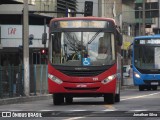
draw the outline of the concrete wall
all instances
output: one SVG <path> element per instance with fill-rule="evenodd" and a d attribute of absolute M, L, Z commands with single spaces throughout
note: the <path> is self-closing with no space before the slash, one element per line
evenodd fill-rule
<path fill-rule="evenodd" d="M 113 18 L 115 19 L 118 26 L 120 26 L 120 25 L 122 21 L 121 22 L 122 7 L 122 0 L 113 0 L 115 1 L 111 0 L 99 0 L 98 2 L 99 4 L 99 8 L 98 6 L 99 10 L 98 9 L 99 13 L 99 17 L 106 17 Z"/>
<path fill-rule="evenodd" d="M 35 0 L 35 9 L 38 11 L 56 11 L 57 1 L 58 0 L 42 0 L 44 1 L 40 0 Z M 39 13 L 42 15 L 46 15 L 46 14 L 52 17 L 57 17 L 57 13 L 47 13 L 43 14 L 45 13 Z"/>
<path fill-rule="evenodd" d="M 0 14 L 22 14 L 23 6 L 23 4 L 4 4 L 0 5 Z M 29 5 L 29 10 L 35 10 L 35 7 L 31 5 Z"/>
<path fill-rule="evenodd" d="M 125 4 L 123 4 L 122 7 L 122 20 L 123 22 L 132 23 L 132 24 L 135 23 L 135 12 L 133 8 L 132 7 Z"/>

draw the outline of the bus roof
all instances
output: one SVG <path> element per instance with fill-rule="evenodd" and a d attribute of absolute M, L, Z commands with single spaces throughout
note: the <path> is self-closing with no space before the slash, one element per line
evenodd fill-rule
<path fill-rule="evenodd" d="M 156 38 L 160 38 L 160 34 L 154 34 L 156 35 L 152 35 L 140 36 L 135 37 L 135 39 L 145 39 L 148 38 L 146 39 Z"/>
<path fill-rule="evenodd" d="M 92 16 L 88 17 L 69 17 L 57 18 L 53 18 L 50 22 L 50 23 L 54 21 L 68 20 L 104 20 L 111 21 L 115 24 L 116 24 L 114 19 L 112 18 L 99 17 L 95 17 Z"/>

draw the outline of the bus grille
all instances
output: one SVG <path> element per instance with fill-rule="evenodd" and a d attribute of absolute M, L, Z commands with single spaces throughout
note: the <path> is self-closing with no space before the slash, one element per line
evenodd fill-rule
<path fill-rule="evenodd" d="M 65 87 L 66 90 L 72 90 L 70 91 L 75 90 L 84 90 L 97 91 L 95 90 L 99 89 L 99 87 L 91 88 L 73 88 Z"/>
<path fill-rule="evenodd" d="M 94 71 L 96 70 L 92 71 L 94 70 L 87 71 L 83 71 L 71 70 L 60 70 L 61 72 L 69 76 L 81 76 L 85 77 L 92 76 L 96 76 L 102 73 L 103 72 L 105 71 L 103 70 L 98 70 Z"/>

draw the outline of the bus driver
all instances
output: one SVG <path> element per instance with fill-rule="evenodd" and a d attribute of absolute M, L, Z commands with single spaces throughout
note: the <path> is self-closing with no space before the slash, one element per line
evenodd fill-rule
<path fill-rule="evenodd" d="M 98 54 L 97 59 L 106 59 L 108 55 L 107 53 L 107 49 L 106 48 L 102 48 L 100 52 Z"/>

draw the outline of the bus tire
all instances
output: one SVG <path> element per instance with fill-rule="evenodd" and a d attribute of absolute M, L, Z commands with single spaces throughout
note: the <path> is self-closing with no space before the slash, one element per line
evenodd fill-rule
<path fill-rule="evenodd" d="M 115 97 L 115 102 L 120 102 L 120 94 L 116 94 Z"/>
<path fill-rule="evenodd" d="M 139 91 L 144 91 L 144 86 L 142 85 L 139 86 Z"/>
<path fill-rule="evenodd" d="M 64 96 L 61 94 L 53 94 L 53 104 L 55 105 L 59 105 L 63 103 L 64 103 Z"/>
<path fill-rule="evenodd" d="M 67 96 L 66 95 L 65 100 L 66 104 L 71 104 L 73 101 L 73 97 Z"/>
<path fill-rule="evenodd" d="M 151 90 L 157 90 L 157 86 L 155 85 L 150 87 L 153 89 Z"/>
<path fill-rule="evenodd" d="M 104 94 L 104 103 L 109 104 L 114 104 L 115 100 L 115 98 L 114 94 L 110 93 L 111 94 Z"/>

